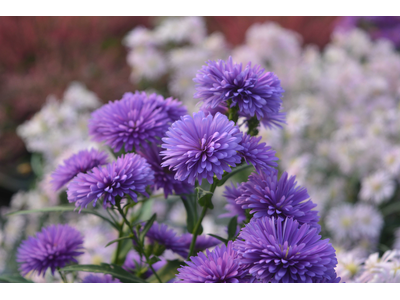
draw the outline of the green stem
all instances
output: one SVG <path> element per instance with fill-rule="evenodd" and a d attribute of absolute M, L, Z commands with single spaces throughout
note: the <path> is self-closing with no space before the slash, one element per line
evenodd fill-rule
<path fill-rule="evenodd" d="M 122 242 L 123 241 L 118 241 L 117 246 L 117 247 L 114 259 L 114 264 L 118 264 L 118 261 L 121 248 Z M 124 221 L 122 221 L 122 223 L 120 225 L 119 234 L 118 238 L 120 238 L 124 235 L 123 234 Z"/>
<path fill-rule="evenodd" d="M 208 207 L 206 206 L 204 206 L 199 219 L 198 220 L 194 228 L 193 233 L 192 241 L 191 242 L 188 257 L 188 261 L 190 258 L 190 257 L 194 255 L 196 241 L 197 239 L 199 229 L 201 225 L 203 219 L 206 214 Z M 214 181 L 210 189 L 210 193 L 214 193 L 216 188 L 218 184 L 218 180 L 215 178 L 214 177 Z"/>
<path fill-rule="evenodd" d="M 60 268 L 57 268 L 59 274 L 62 279 L 62 280 L 64 283 L 68 283 L 67 279 L 66 278 L 62 272 L 61 272 Z"/>
<path fill-rule="evenodd" d="M 144 255 L 147 263 L 149 266 L 151 270 L 159 282 L 162 283 L 161 279 L 160 278 L 154 269 L 152 265 L 148 256 L 144 250 L 144 248 L 137 236 L 126 217 L 120 205 L 120 201 L 117 201 L 116 205 L 118 210 L 123 218 L 124 221 L 130 230 L 133 236 L 134 241 L 137 243 L 140 249 L 140 256 Z"/>

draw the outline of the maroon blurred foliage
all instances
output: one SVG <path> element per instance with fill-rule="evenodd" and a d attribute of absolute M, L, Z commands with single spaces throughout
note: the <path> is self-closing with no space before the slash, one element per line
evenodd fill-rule
<path fill-rule="evenodd" d="M 0 175 L 16 173 L 16 166 L 27 154 L 24 144 L 16 135 L 15 128 L 41 108 L 50 93 L 60 97 L 71 81 L 77 80 L 82 82 L 105 102 L 119 98 L 125 91 L 131 91 L 135 88 L 129 80 L 130 69 L 126 62 L 126 50 L 121 42 L 126 33 L 139 24 L 150 28 L 156 19 L 150 17 L 0 17 L 0 162 Z M 217 17 L 206 17 L 208 32 L 220 31 L 225 34 L 229 43 L 236 46 L 244 41 L 246 31 L 250 25 L 256 22 L 274 21 L 301 34 L 305 43 L 314 43 L 321 47 L 327 43 L 336 17 Z"/>
<path fill-rule="evenodd" d="M 269 21 L 275 22 L 286 28 L 296 31 L 303 37 L 303 41 L 306 45 L 310 43 L 317 45 L 321 48 L 329 42 L 331 33 L 334 27 L 337 17 L 310 17 L 302 16 L 282 17 L 278 16 L 274 17 L 257 16 L 245 17 L 234 17 L 216 16 L 207 18 L 207 26 L 210 31 L 220 31 L 224 33 L 227 39 L 231 44 L 236 45 L 241 44 L 245 39 L 245 33 L 250 26 L 255 23 L 263 23 Z"/>

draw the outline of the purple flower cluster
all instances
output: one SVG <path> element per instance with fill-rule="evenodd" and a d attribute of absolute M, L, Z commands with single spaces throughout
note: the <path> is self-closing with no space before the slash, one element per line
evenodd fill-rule
<path fill-rule="evenodd" d="M 335 254 L 335 250 L 330 243 L 328 239 L 322 240 L 316 228 L 312 228 L 307 224 L 300 225 L 297 221 L 291 218 L 279 219 L 263 217 L 258 219 L 254 218 L 243 228 L 237 240 L 234 242 L 233 247 L 238 253 L 240 264 L 253 276 L 257 279 L 263 282 L 282 282 L 286 283 L 291 282 L 338 282 L 336 273 L 334 269 L 338 263 Z"/>
<path fill-rule="evenodd" d="M 279 180 L 277 170 L 267 173 L 254 173 L 249 176 L 249 180 L 240 187 L 241 195 L 234 201 L 244 209 L 251 209 L 250 213 L 254 214 L 254 218 L 260 218 L 264 216 L 279 218 L 285 218 L 290 217 L 296 220 L 301 224 L 306 223 L 315 228 L 320 229 L 318 211 L 312 210 L 317 206 L 311 200 L 306 188 L 297 185 L 295 176 L 288 177 L 288 173 L 284 172 Z"/>
<path fill-rule="evenodd" d="M 187 179 L 190 184 L 194 184 L 197 179 L 201 185 L 202 179 L 207 179 L 209 183 L 213 183 L 214 174 L 220 180 L 224 171 L 231 172 L 231 167 L 234 167 L 241 162 L 241 158 L 238 152 L 244 148 L 240 145 L 242 137 L 238 127 L 224 115 L 217 113 L 214 117 L 210 114 L 205 116 L 204 112 L 200 111 L 192 116 L 186 115 L 179 120 L 172 124 L 163 141 L 162 147 L 167 150 L 161 151 L 164 161 L 162 166 L 176 171 L 175 179 L 183 181 Z"/>
<path fill-rule="evenodd" d="M 140 92 L 136 91 L 135 94 L 130 93 L 126 93 L 121 100 L 110 102 L 94 112 L 89 122 L 89 133 L 95 141 L 104 142 L 118 152 L 124 145 L 125 151 L 130 151 L 138 146 L 146 147 L 148 143 L 159 143 L 170 124 L 186 113 L 186 109 L 182 107 L 180 102 L 171 98 L 165 100 L 162 96 L 154 94 L 149 96 L 144 92 Z"/>
<path fill-rule="evenodd" d="M 174 177 L 175 173 L 169 170 L 165 167 L 161 167 L 162 161 L 160 154 L 161 148 L 156 144 L 154 144 L 149 147 L 145 149 L 142 148 L 138 150 L 138 154 L 145 158 L 150 165 L 154 173 L 154 184 L 153 188 L 158 189 L 163 188 L 165 199 L 174 192 L 179 195 L 191 193 L 194 189 L 194 186 L 185 181 L 176 180 Z"/>
<path fill-rule="evenodd" d="M 243 150 L 239 151 L 240 155 L 243 157 L 247 164 L 252 164 L 256 169 L 259 173 L 272 171 L 274 167 L 277 167 L 278 165 L 276 161 L 278 159 L 275 155 L 276 151 L 272 150 L 271 146 L 266 146 L 266 143 L 259 143 L 262 137 L 253 137 L 245 133 L 242 140 L 240 144 L 243 148 Z"/>
<path fill-rule="evenodd" d="M 121 283 L 120 280 L 116 279 L 113 279 L 111 275 L 106 274 L 102 275 L 98 275 L 90 274 L 83 279 L 82 283 Z"/>
<path fill-rule="evenodd" d="M 102 165 L 107 164 L 108 160 L 108 155 L 104 152 L 93 149 L 81 151 L 73 155 L 69 158 L 63 161 L 63 165 L 60 165 L 52 174 L 52 183 L 55 190 L 58 190 L 80 173 L 84 173 L 90 170 L 95 167 Z"/>
<path fill-rule="evenodd" d="M 127 154 L 120 157 L 114 162 L 102 167 L 96 167 L 87 173 L 80 173 L 69 183 L 67 192 L 69 202 L 75 202 L 75 206 L 83 208 L 93 201 L 93 206 L 95 206 L 98 199 L 103 198 L 103 207 L 106 208 L 108 204 L 115 204 L 115 197 L 120 196 L 128 195 L 136 202 L 138 193 L 148 196 L 145 189 L 148 185 L 152 185 L 154 181 L 154 174 L 146 160 L 139 155 L 133 154 Z"/>
<path fill-rule="evenodd" d="M 191 257 L 191 261 L 184 261 L 188 265 L 177 269 L 179 273 L 175 276 L 180 280 L 175 282 L 190 283 L 236 283 L 240 282 L 241 278 L 245 276 L 245 271 L 241 268 L 237 259 L 237 253 L 233 250 L 231 240 L 227 246 L 223 245 L 214 249 L 213 251 L 206 250 L 206 255 L 202 251 L 195 257 Z"/>
<path fill-rule="evenodd" d="M 266 72 L 260 66 L 256 65 L 252 67 L 250 62 L 243 70 L 242 64 L 233 63 L 232 56 L 226 61 L 208 61 L 206 65 L 199 70 L 194 80 L 196 83 L 196 92 L 194 97 L 201 99 L 204 103 L 204 107 L 216 108 L 229 100 L 232 102 L 230 107 L 238 107 L 240 115 L 250 118 L 254 116 L 263 123 L 271 124 L 267 120 L 272 120 L 273 116 L 279 114 L 282 104 L 281 96 L 284 91 L 277 76 L 270 72 Z M 274 121 L 280 120 L 284 122 L 280 117 Z"/>
<path fill-rule="evenodd" d="M 67 225 L 62 225 L 52 225 L 42 229 L 42 231 L 37 233 L 35 237 L 30 237 L 22 242 L 17 251 L 17 257 L 16 261 L 20 264 L 20 271 L 23 276 L 34 270 L 38 275 L 43 274 L 44 277 L 46 270 L 50 268 L 53 275 L 57 268 L 62 268 L 69 263 L 77 263 L 76 257 L 83 254 L 83 238 L 79 231 Z"/>

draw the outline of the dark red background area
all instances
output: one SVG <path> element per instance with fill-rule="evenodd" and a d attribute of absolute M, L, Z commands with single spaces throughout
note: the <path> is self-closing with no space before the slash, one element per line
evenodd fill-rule
<path fill-rule="evenodd" d="M 77 80 L 83 82 L 104 101 L 113 100 L 135 87 L 129 80 L 130 69 L 126 62 L 126 50 L 120 42 L 126 33 L 139 24 L 152 28 L 156 20 L 152 17 L 0 17 L 0 174 L 11 171 L 27 153 L 23 143 L 16 135 L 15 128 L 39 110 L 50 93 L 60 97 L 70 81 Z M 205 17 L 209 33 L 219 31 L 223 33 L 231 45 L 238 45 L 244 41 L 245 33 L 250 25 L 257 22 L 274 21 L 285 27 L 296 31 L 302 35 L 304 43 L 311 43 L 322 47 L 328 42 L 336 17 L 215 17 Z"/>

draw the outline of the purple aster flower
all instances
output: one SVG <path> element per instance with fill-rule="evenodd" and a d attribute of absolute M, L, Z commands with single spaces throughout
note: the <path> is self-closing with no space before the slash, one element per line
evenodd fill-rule
<path fill-rule="evenodd" d="M 260 173 L 265 172 L 269 172 L 273 168 L 278 166 L 277 162 L 275 162 L 279 159 L 275 156 L 276 151 L 272 150 L 272 148 L 264 143 L 259 143 L 262 137 L 253 137 L 247 134 L 244 134 L 243 138 L 240 144 L 243 146 L 243 150 L 239 151 L 240 155 L 243 157 L 247 164 L 252 164 L 256 169 Z"/>
<path fill-rule="evenodd" d="M 231 167 L 234 167 L 242 161 L 237 151 L 244 149 L 240 144 L 242 138 L 238 127 L 224 115 L 218 113 L 214 116 L 211 115 L 205 116 L 204 112 L 193 113 L 193 117 L 188 115 L 183 116 L 180 120 L 173 123 L 163 140 L 162 147 L 167 150 L 160 152 L 164 158 L 163 167 L 169 166 L 169 168 L 176 172 L 175 179 L 183 181 L 187 179 L 190 184 L 194 184 L 197 179 L 201 185 L 202 179 L 206 178 L 210 184 L 213 182 L 213 176 L 216 175 L 220 180 L 224 171 L 231 172 Z"/>
<path fill-rule="evenodd" d="M 154 94 L 148 97 L 145 92 L 141 92 L 136 91 L 135 94 L 130 93 L 126 93 L 121 100 L 110 102 L 94 112 L 89 122 L 89 132 L 95 141 L 101 142 L 103 141 L 117 152 L 124 146 L 125 151 L 130 151 L 135 147 L 141 146 L 146 147 L 147 143 L 158 143 L 172 122 L 176 120 L 179 115 L 187 110 L 179 107 L 179 102 L 171 99 L 163 100 L 162 96 Z"/>
<path fill-rule="evenodd" d="M 74 206 L 83 208 L 93 201 L 93 206 L 95 206 L 98 199 L 103 198 L 103 206 L 105 209 L 109 203 L 115 205 L 115 197 L 118 196 L 122 197 L 127 194 L 135 201 L 137 201 L 137 192 L 149 197 L 145 189 L 148 185 L 152 185 L 154 181 L 154 174 L 146 160 L 139 155 L 130 153 L 122 156 L 115 161 L 103 167 L 96 167 L 87 173 L 80 173 L 69 183 L 67 192 L 69 203 L 76 202 Z"/>
<path fill-rule="evenodd" d="M 221 244 L 221 241 L 211 236 L 202 235 L 198 235 L 200 236 L 197 236 L 195 245 L 194 250 L 195 253 L 206 250 L 207 249 L 215 246 Z M 193 236 L 191 233 L 186 233 L 181 236 L 178 240 L 177 245 L 172 250 L 177 253 L 183 257 L 187 257 L 189 253 L 190 246 Z"/>
<path fill-rule="evenodd" d="M 202 111 L 207 115 L 209 114 L 214 115 L 218 112 L 219 112 L 222 114 L 227 115 L 228 111 L 228 108 L 225 102 L 223 102 L 219 104 L 215 108 L 211 108 L 211 106 L 208 106 L 203 103 L 199 110 Z"/>
<path fill-rule="evenodd" d="M 107 274 L 99 275 L 90 274 L 83 279 L 82 283 L 122 283 L 117 279 L 113 279 L 111 275 Z"/>
<path fill-rule="evenodd" d="M 126 270 L 130 272 L 134 272 L 136 270 L 137 266 L 142 266 L 146 265 L 147 267 L 147 264 L 140 256 L 136 251 L 132 250 L 130 251 L 129 251 L 127 255 L 124 263 L 122 267 Z M 152 264 L 152 266 L 156 272 L 164 266 L 166 265 L 167 261 L 164 257 L 159 257 L 161 261 L 155 262 L 157 263 Z M 149 277 L 153 274 L 151 270 L 150 269 L 145 272 L 144 277 L 144 278 L 148 278 Z"/>
<path fill-rule="evenodd" d="M 231 240 L 226 247 L 224 244 L 216 248 L 212 251 L 206 250 L 206 256 L 202 251 L 196 257 L 192 256 L 190 261 L 184 261 L 187 265 L 177 269 L 179 273 L 175 276 L 181 280 L 175 282 L 190 283 L 238 283 L 245 274 L 245 273 L 240 267 L 237 258 L 237 253 L 233 250 Z"/>
<path fill-rule="evenodd" d="M 57 268 L 62 268 L 69 263 L 77 263 L 76 257 L 83 254 L 83 237 L 79 231 L 67 225 L 51 225 L 44 228 L 33 237 L 32 236 L 22 242 L 17 251 L 16 260 L 20 265 L 19 269 L 22 275 L 24 276 L 32 271 L 36 271 L 39 275 L 43 272 L 43 278 L 47 269 L 50 268 L 53 275 Z"/>
<path fill-rule="evenodd" d="M 197 91 L 193 97 L 203 100 L 205 105 L 213 108 L 217 107 L 220 103 L 232 99 L 231 107 L 238 106 L 239 112 L 251 117 L 255 116 L 260 120 L 264 117 L 266 113 L 278 113 L 282 103 L 281 97 L 284 91 L 281 86 L 279 78 L 270 72 L 267 72 L 258 65 L 251 67 L 251 62 L 248 63 L 244 70 L 242 70 L 242 64 L 233 63 L 232 56 L 226 62 L 222 60 L 217 61 L 208 61 L 206 66 L 199 70 L 195 79 Z"/>
<path fill-rule="evenodd" d="M 263 127 L 268 127 L 269 129 L 273 129 L 274 127 L 279 128 L 281 129 L 283 124 L 286 124 L 286 113 L 282 112 L 271 112 L 267 112 L 263 115 L 265 116 L 259 121 L 265 126 Z"/>
<path fill-rule="evenodd" d="M 243 222 L 246 218 L 246 214 L 244 209 L 243 209 L 241 205 L 237 204 L 235 200 L 242 195 L 242 191 L 241 190 L 243 183 L 238 183 L 236 188 L 232 182 L 231 181 L 231 186 L 225 186 L 225 190 L 223 194 L 223 195 L 226 199 L 228 203 L 225 205 L 225 209 L 229 212 L 219 216 L 219 217 L 224 218 L 231 218 L 238 215 L 238 220 L 237 218 L 238 223 L 239 223 Z"/>
<path fill-rule="evenodd" d="M 154 223 L 147 233 L 146 236 L 148 242 L 153 243 L 155 242 L 165 247 L 165 249 L 169 249 L 173 251 L 178 253 L 184 249 L 184 245 L 178 240 L 181 239 L 177 235 L 176 231 L 170 228 L 165 224 L 160 224 L 154 221 Z"/>
<path fill-rule="evenodd" d="M 194 188 L 194 186 L 185 181 L 179 181 L 174 178 L 175 173 L 170 170 L 166 167 L 161 167 L 162 161 L 160 154 L 161 148 L 156 144 L 152 144 L 149 148 L 145 149 L 141 148 L 138 152 L 138 154 L 144 157 L 150 165 L 154 173 L 154 184 L 153 188 L 160 189 L 161 187 L 164 191 L 165 199 L 174 192 L 179 195 L 184 194 L 188 194 L 192 192 Z"/>
<path fill-rule="evenodd" d="M 63 165 L 58 166 L 58 167 L 52 174 L 52 183 L 55 190 L 58 190 L 67 183 L 74 178 L 77 174 L 86 172 L 97 166 L 106 164 L 108 159 L 107 153 L 93 149 L 81 151 L 73 155 L 69 158 L 63 161 Z"/>
<path fill-rule="evenodd" d="M 275 283 L 282 282 L 326 282 L 333 281 L 337 278 L 333 278 L 336 274 L 334 269 L 337 264 L 335 250 L 329 242 L 329 239 L 321 240 L 321 236 L 317 234 L 317 229 L 311 227 L 307 224 L 300 225 L 297 221 L 291 218 L 279 219 L 263 217 L 259 219 L 253 218 L 242 230 L 237 240 L 233 243 L 233 247 L 237 252 L 240 259 L 240 263 L 252 275 L 263 282 L 271 282 Z"/>
<path fill-rule="evenodd" d="M 295 176 L 288 177 L 288 173 L 284 172 L 279 180 L 277 170 L 267 173 L 254 173 L 249 176 L 248 182 L 244 183 L 241 189 L 242 195 L 236 199 L 236 203 L 244 209 L 251 209 L 250 213 L 254 214 L 253 218 L 260 218 L 264 216 L 280 218 L 292 217 L 301 224 L 307 223 L 319 230 L 320 229 L 318 211 L 312 209 L 317 206 L 311 200 L 306 188 L 297 185 Z"/>

